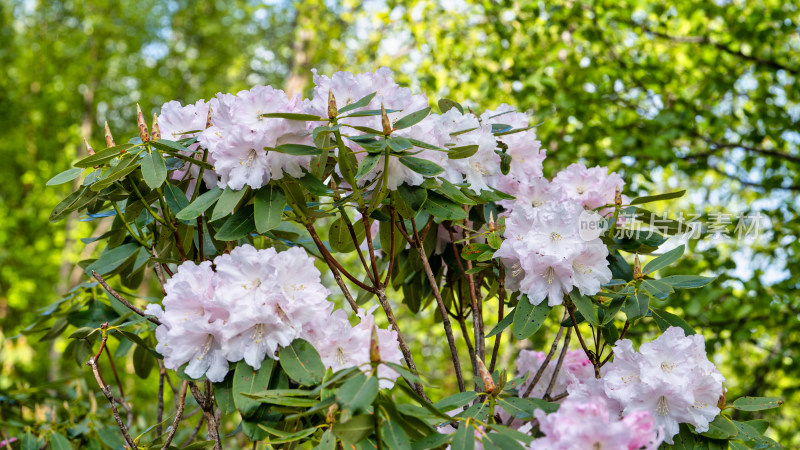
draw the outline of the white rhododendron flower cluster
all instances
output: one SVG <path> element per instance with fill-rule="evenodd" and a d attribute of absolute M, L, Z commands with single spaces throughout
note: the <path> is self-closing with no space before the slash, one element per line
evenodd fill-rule
<path fill-rule="evenodd" d="M 289 98 L 285 92 L 268 86 L 259 86 L 235 94 L 219 93 L 213 100 L 182 106 L 173 100 L 162 107 L 159 123 L 164 124 L 163 138 L 173 140 L 196 136 L 201 147 L 208 150 L 207 160 L 216 170 L 205 170 L 203 177 L 208 186 L 229 187 L 237 191 L 247 186 L 258 188 L 287 174 L 293 177 L 302 177 L 310 162 L 311 156 L 294 156 L 271 149 L 283 144 L 313 145 L 312 129 L 325 123 L 262 116 L 266 114 L 310 114 L 323 119 L 328 119 L 328 94 L 332 93 L 339 110 L 371 94 L 376 94 L 367 104 L 345 113 L 338 119 L 345 139 L 366 134 L 368 130 L 381 130 L 381 115 L 359 115 L 360 112 L 379 110 L 383 106 L 392 122 L 429 106 L 428 97 L 397 85 L 389 68 L 381 68 L 376 71 L 358 74 L 337 71 L 332 77 L 314 74 L 315 89 L 311 99 Z M 414 140 L 413 157 L 436 163 L 444 170 L 441 177 L 455 184 L 468 183 L 474 192 L 492 189 L 526 189 L 528 182 L 542 176 L 542 164 L 545 154 L 525 114 L 516 112 L 508 105 L 502 105 L 495 111 L 488 111 L 479 116 L 453 108 L 442 114 L 431 114 L 412 126 L 393 131 L 392 136 Z M 393 190 L 403 184 L 418 186 L 424 181 L 424 176 L 406 166 L 396 157 L 391 157 L 388 165 L 387 188 Z M 373 168 L 358 181 L 362 185 L 383 175 L 385 164 L 382 155 Z M 477 151 L 468 158 L 449 159 L 447 149 L 477 145 Z M 500 145 L 512 159 L 508 175 L 501 174 Z M 518 131 L 497 137 L 492 131 L 492 126 L 511 126 Z M 187 169 L 174 172 L 182 178 L 189 169 L 193 178 L 199 176 L 197 165 L 187 165 Z M 356 141 L 345 142 L 355 150 L 362 149 Z M 367 152 L 356 152 L 359 163 L 367 156 Z M 203 157 L 193 144 L 194 158 Z"/>
<path fill-rule="evenodd" d="M 343 310 L 333 311 L 333 303 L 327 300 L 328 290 L 320 283 L 320 273 L 304 250 L 296 246 L 279 253 L 273 248 L 258 250 L 250 245 L 243 245 L 215 258 L 213 262 L 206 261 L 198 265 L 190 261 L 184 262 L 165 286 L 166 294 L 162 306 L 150 304 L 145 312 L 159 318 L 162 323 L 156 328 L 157 351 L 163 355 L 166 368 L 177 370 L 185 365 L 184 372 L 192 378 L 206 377 L 213 382 L 222 381 L 228 372 L 229 363 L 242 360 L 257 370 L 265 358 L 276 359 L 276 351 L 298 338 L 306 339 L 318 350 L 324 365 L 335 370 L 369 363 L 369 348 L 374 319 L 368 312 L 359 311 L 359 325 L 351 326 Z M 378 330 L 381 359 L 391 362 L 400 362 L 402 358 L 394 331 Z M 398 375 L 387 368 L 381 375 L 394 380 Z"/>
<path fill-rule="evenodd" d="M 679 433 L 679 423 L 693 424 L 698 433 L 708 431 L 710 422 L 720 413 L 718 402 L 724 391 L 724 377 L 707 358 L 703 337 L 697 334 L 686 337 L 682 328 L 670 327 L 654 341 L 641 345 L 639 352 L 634 351 L 630 340 L 619 340 L 614 347 L 614 361 L 608 367 L 603 376 L 606 394 L 621 405 L 623 414 L 641 410 L 653 412 L 657 427 L 663 427 L 667 443 L 672 443 L 672 437 Z"/>

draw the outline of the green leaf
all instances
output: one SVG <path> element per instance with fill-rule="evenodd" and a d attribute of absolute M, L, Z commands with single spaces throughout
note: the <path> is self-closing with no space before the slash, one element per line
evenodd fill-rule
<path fill-rule="evenodd" d="M 448 158 L 453 160 L 458 159 L 463 159 L 468 158 L 474 155 L 479 149 L 479 145 L 473 144 L 475 145 L 467 145 L 463 146 L 453 147 L 448 150 Z"/>
<path fill-rule="evenodd" d="M 427 200 L 427 192 L 425 189 L 418 187 L 414 187 L 403 184 L 397 188 L 397 193 L 409 208 L 414 212 L 419 211 Z M 406 217 L 410 219 L 412 217 Z"/>
<path fill-rule="evenodd" d="M 474 200 L 464 194 L 458 187 L 444 179 L 441 179 L 441 186 L 436 190 L 441 194 L 457 203 L 468 205 L 473 205 L 477 203 Z"/>
<path fill-rule="evenodd" d="M 47 186 L 59 185 L 73 180 L 79 176 L 85 170 L 82 168 L 71 168 L 56 175 L 46 182 Z"/>
<path fill-rule="evenodd" d="M 651 308 L 652 314 L 654 319 L 662 332 L 668 328 L 674 326 L 682 328 L 687 336 L 696 334 L 695 330 L 685 321 L 681 318 L 664 310 L 653 308 Z"/>
<path fill-rule="evenodd" d="M 189 201 L 183 191 L 176 186 L 169 183 L 167 183 L 163 191 L 166 203 L 170 209 L 174 214 L 178 213 L 189 205 Z"/>
<path fill-rule="evenodd" d="M 381 427 L 382 437 L 387 445 L 387 449 L 411 450 L 411 445 L 409 439 L 402 427 L 398 424 L 388 419 L 383 421 L 383 423 Z"/>
<path fill-rule="evenodd" d="M 442 114 L 446 113 L 450 109 L 455 108 L 459 110 L 463 114 L 464 110 L 462 106 L 458 103 L 452 100 L 446 98 L 438 100 L 438 105 Z"/>
<path fill-rule="evenodd" d="M 424 437 L 413 442 L 411 448 L 414 450 L 425 450 L 438 448 L 451 441 L 452 435 L 439 433 L 435 433 Z"/>
<path fill-rule="evenodd" d="M 706 437 L 714 439 L 733 439 L 738 433 L 738 429 L 730 419 L 720 414 L 709 424 L 709 430 L 701 434 Z"/>
<path fill-rule="evenodd" d="M 461 422 L 460 426 L 454 435 L 450 450 L 474 450 L 475 444 L 475 429 L 466 422 Z"/>
<path fill-rule="evenodd" d="M 138 345 L 137 345 L 133 354 L 133 362 L 136 375 L 145 380 L 149 375 L 154 365 L 154 359 L 148 348 Z"/>
<path fill-rule="evenodd" d="M 234 371 L 232 387 L 233 402 L 235 406 L 241 413 L 243 417 L 249 417 L 253 415 L 261 405 L 259 401 L 242 394 L 251 394 L 267 389 L 269 384 L 275 364 L 274 360 L 270 358 L 265 358 L 262 362 L 261 367 L 256 371 L 243 360 L 238 362 Z"/>
<path fill-rule="evenodd" d="M 368 377 L 362 373 L 358 373 L 342 385 L 336 392 L 336 398 L 344 410 L 349 410 L 351 414 L 357 414 L 361 412 L 368 412 L 374 400 L 378 393 L 379 385 L 377 377 L 373 376 Z"/>
<path fill-rule="evenodd" d="M 222 241 L 234 241 L 242 238 L 250 234 L 255 227 L 254 210 L 254 205 L 246 205 L 238 210 L 235 214 L 227 219 L 219 229 L 215 235 L 215 239 Z"/>
<path fill-rule="evenodd" d="M 600 322 L 598 318 L 597 310 L 590 298 L 581 294 L 577 290 L 573 290 L 570 294 L 570 298 L 579 311 L 588 322 L 595 326 L 599 326 Z"/>
<path fill-rule="evenodd" d="M 472 244 L 465 245 L 462 249 L 461 257 L 465 260 L 471 261 L 474 260 L 478 260 L 480 256 L 487 252 L 494 253 L 494 249 L 490 245 L 481 243 L 470 243 Z"/>
<path fill-rule="evenodd" d="M 335 450 L 336 444 L 336 439 L 333 434 L 331 430 L 326 430 L 321 437 L 319 444 L 312 450 Z"/>
<path fill-rule="evenodd" d="M 212 189 L 199 196 L 186 207 L 181 210 L 176 216 L 180 220 L 191 220 L 195 219 L 205 212 L 209 208 L 221 197 L 223 190 L 217 187 Z"/>
<path fill-rule="evenodd" d="M 322 150 L 316 147 L 307 145 L 297 144 L 283 144 L 273 148 L 268 147 L 266 150 L 271 151 L 275 151 L 286 154 L 296 156 L 315 156 L 321 154 Z"/>
<path fill-rule="evenodd" d="M 466 391 L 454 394 L 434 403 L 432 406 L 438 410 L 446 413 L 462 407 L 470 403 L 476 399 L 478 395 L 475 391 Z"/>
<path fill-rule="evenodd" d="M 118 181 L 124 178 L 139 167 L 140 162 L 138 158 L 132 157 L 119 162 L 114 168 L 107 171 L 103 174 L 103 178 L 90 185 L 90 189 L 93 191 L 98 192 L 103 190 L 114 184 L 114 182 Z"/>
<path fill-rule="evenodd" d="M 73 449 L 68 439 L 64 435 L 57 432 L 52 432 L 49 434 L 50 446 L 53 450 L 64 450 Z"/>
<path fill-rule="evenodd" d="M 749 450 L 749 447 L 746 446 L 740 443 L 734 441 L 730 441 L 732 442 L 729 442 L 729 446 L 730 450 Z"/>
<path fill-rule="evenodd" d="M 685 194 L 685 190 L 674 192 L 655 195 L 639 197 L 634 199 L 630 202 L 630 205 L 635 205 L 658 201 L 672 199 L 681 197 Z"/>
<path fill-rule="evenodd" d="M 331 223 L 328 233 L 328 238 L 331 248 L 335 252 L 348 253 L 354 251 L 356 246 L 350 233 L 350 230 L 341 216 Z M 353 230 L 359 245 L 365 240 L 366 234 L 365 228 L 362 221 L 358 221 L 353 225 Z"/>
<path fill-rule="evenodd" d="M 233 396 L 233 379 L 235 374 L 235 370 L 228 373 L 224 379 L 220 382 L 213 383 L 214 389 L 214 398 L 217 405 L 223 414 L 228 414 L 233 413 L 236 409 Z"/>
<path fill-rule="evenodd" d="M 290 378 L 302 385 L 311 385 L 321 382 L 325 372 L 325 368 L 317 352 L 310 343 L 302 339 L 295 339 L 291 345 L 280 350 L 279 358 L 281 366 Z"/>
<path fill-rule="evenodd" d="M 683 254 L 685 250 L 685 245 L 681 245 L 655 258 L 645 265 L 643 269 L 643 274 L 648 274 L 668 266 L 679 259 Z"/>
<path fill-rule="evenodd" d="M 297 179 L 298 183 L 308 190 L 312 194 L 320 196 L 328 195 L 332 194 L 331 189 L 321 181 L 308 172 L 302 177 Z"/>
<path fill-rule="evenodd" d="M 71 339 L 84 339 L 88 337 L 99 330 L 95 328 L 91 327 L 82 327 L 72 333 L 68 338 Z"/>
<path fill-rule="evenodd" d="M 715 277 L 707 277 L 687 275 L 672 275 L 660 279 L 659 281 L 663 282 L 676 289 L 686 289 L 699 288 L 705 286 L 715 279 Z"/>
<path fill-rule="evenodd" d="M 487 436 L 491 443 L 495 445 L 498 449 L 509 450 L 522 450 L 526 449 L 516 440 L 506 435 L 498 433 L 489 433 Z M 487 438 L 483 438 L 484 443 Z"/>
<path fill-rule="evenodd" d="M 36 437 L 30 432 L 26 432 L 23 436 L 21 440 L 21 450 L 39 450 L 40 446 L 38 444 Z"/>
<path fill-rule="evenodd" d="M 435 163 L 428 160 L 423 159 L 410 156 L 400 156 L 399 161 L 404 165 L 415 172 L 416 172 L 425 176 L 434 176 L 441 173 L 445 170 Z"/>
<path fill-rule="evenodd" d="M 741 397 L 732 402 L 732 406 L 736 409 L 744 411 L 757 411 L 776 408 L 781 406 L 784 402 L 783 399 L 771 397 Z"/>
<path fill-rule="evenodd" d="M 211 219 L 212 222 L 218 220 L 231 214 L 246 193 L 246 189 L 234 190 L 229 187 L 226 187 L 221 194 L 213 211 Z"/>
<path fill-rule="evenodd" d="M 133 144 L 124 144 L 109 148 L 100 151 L 93 155 L 87 157 L 75 163 L 74 166 L 80 168 L 85 168 L 97 166 L 104 164 L 121 155 L 134 146 Z"/>
<path fill-rule="evenodd" d="M 638 290 L 637 292 L 627 298 L 625 304 L 625 313 L 628 320 L 634 320 L 646 316 L 649 309 L 649 298 L 647 294 Z"/>
<path fill-rule="evenodd" d="M 378 163 L 382 156 L 382 154 L 375 154 L 371 153 L 366 156 L 361 162 L 355 175 L 355 180 L 361 179 L 365 175 L 371 171 Z"/>
<path fill-rule="evenodd" d="M 747 423 L 736 421 L 732 421 L 736 427 L 738 432 L 736 438 L 737 440 L 741 440 L 749 444 L 751 448 L 764 449 L 779 449 L 783 448 L 773 440 L 763 435 L 756 429 Z"/>
<path fill-rule="evenodd" d="M 291 120 L 302 121 L 327 121 L 328 119 L 324 119 L 317 116 L 308 114 L 290 113 L 267 113 L 262 115 L 259 117 L 266 118 L 279 118 Z"/>
<path fill-rule="evenodd" d="M 434 192 L 429 192 L 426 200 L 422 207 L 426 211 L 433 216 L 445 220 L 462 220 L 467 218 L 467 213 L 463 210 L 461 206 L 451 201 L 445 197 Z"/>
<path fill-rule="evenodd" d="M 156 151 L 152 151 L 146 153 L 141 159 L 141 166 L 143 178 L 148 186 L 152 189 L 159 187 L 166 181 L 167 172 L 166 164 L 160 152 Z"/>
<path fill-rule="evenodd" d="M 423 109 L 412 113 L 401 118 L 395 122 L 393 128 L 397 130 L 402 129 L 408 128 L 418 123 L 430 114 L 431 108 L 427 107 Z"/>
<path fill-rule="evenodd" d="M 372 93 L 367 95 L 356 101 L 345 106 L 340 109 L 338 109 L 338 113 L 341 114 L 362 107 L 367 106 L 372 100 L 376 96 L 377 92 Z"/>
<path fill-rule="evenodd" d="M 278 444 L 296 441 L 311 435 L 318 429 L 314 427 L 306 429 L 293 433 L 269 427 L 263 424 L 258 424 L 258 427 L 272 435 L 277 436 L 279 438 L 267 440 L 271 444 Z"/>
<path fill-rule="evenodd" d="M 654 297 L 659 299 L 663 299 L 667 298 L 670 293 L 674 292 L 670 285 L 659 280 L 643 280 L 641 286 L 645 290 L 650 293 Z"/>
<path fill-rule="evenodd" d="M 103 275 L 112 272 L 129 260 L 138 250 L 141 246 L 137 243 L 127 243 L 111 249 L 106 249 L 97 260 L 85 268 L 85 273 L 91 276 L 91 271 L 96 271 L 98 274 Z"/>
<path fill-rule="evenodd" d="M 281 222 L 286 204 L 286 198 L 284 192 L 280 187 L 271 184 L 258 189 L 255 194 L 254 209 L 254 218 L 256 230 L 260 234 L 265 233 L 279 226 Z"/>
<path fill-rule="evenodd" d="M 520 340 L 526 339 L 535 333 L 541 327 L 548 316 L 552 308 L 545 299 L 537 305 L 533 305 L 529 300 L 527 295 L 521 295 L 517 307 L 514 311 L 514 315 L 512 333 L 515 339 Z"/>
<path fill-rule="evenodd" d="M 343 441 L 350 444 L 356 444 L 366 438 L 373 432 L 375 416 L 365 414 L 356 416 L 344 423 L 338 422 L 334 423 L 332 427 L 333 434 Z"/>
<path fill-rule="evenodd" d="M 490 332 L 490 333 L 485 336 L 485 338 L 489 338 L 494 336 L 500 333 L 506 329 L 506 328 L 512 324 L 515 315 L 513 310 L 508 312 L 505 316 Z"/>

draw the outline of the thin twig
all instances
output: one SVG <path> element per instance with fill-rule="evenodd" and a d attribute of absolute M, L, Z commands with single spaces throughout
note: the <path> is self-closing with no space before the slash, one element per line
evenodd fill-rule
<path fill-rule="evenodd" d="M 92 271 L 93 276 L 101 285 L 107 291 L 116 299 L 131 310 L 151 322 L 157 325 L 161 325 L 160 320 L 152 316 L 148 316 L 140 309 L 135 306 L 110 287 L 106 281 L 96 271 Z"/>
<path fill-rule="evenodd" d="M 390 246 L 389 261 L 386 276 L 382 284 L 384 288 L 389 284 L 392 275 L 395 257 L 395 215 L 394 209 L 390 209 Z"/>
<path fill-rule="evenodd" d="M 311 223 L 307 223 L 306 228 L 329 266 L 335 266 L 338 271 L 342 273 L 352 282 L 360 288 L 372 293 L 375 293 L 375 289 L 363 283 L 342 267 L 333 257 L 324 245 L 316 232 L 316 231 Z"/>
<path fill-rule="evenodd" d="M 163 432 L 163 428 L 162 421 L 163 423 L 164 400 L 164 389 L 166 368 L 162 364 L 161 360 L 159 360 L 159 380 L 158 395 L 157 418 L 157 422 L 156 435 L 161 436 Z"/>
<path fill-rule="evenodd" d="M 499 286 L 499 301 L 498 324 L 504 319 L 505 289 L 505 270 L 504 266 L 501 262 L 499 265 L 499 276 L 498 280 Z M 502 330 L 496 334 L 489 370 L 492 374 L 494 371 L 499 351 L 502 333 Z"/>
<path fill-rule="evenodd" d="M 415 238 L 410 242 L 416 249 L 424 268 L 439 308 L 445 330 L 458 383 L 460 392 L 465 392 L 465 386 L 460 362 L 451 324 L 448 315 L 447 309 L 442 298 L 440 290 L 427 258 L 423 243 L 420 239 L 414 220 L 411 221 Z"/>
<path fill-rule="evenodd" d="M 310 223 L 307 227 L 314 241 L 323 257 L 323 258 L 330 269 L 340 289 L 353 310 L 357 312 L 359 308 L 342 278 L 333 258 L 327 251 Z"/>
<path fill-rule="evenodd" d="M 561 352 L 558 359 L 552 376 L 546 391 L 543 397 L 543 399 L 547 401 L 551 401 L 550 396 L 554 387 L 565 357 L 569 349 L 569 345 L 571 334 L 572 328 L 569 328 L 566 334 Z"/>
<path fill-rule="evenodd" d="M 524 393 L 522 397 L 529 397 L 534 388 L 540 380 L 545 370 L 555 353 L 562 334 L 565 328 L 566 327 L 560 327 L 549 352 L 534 376 L 534 377 Z"/>
<path fill-rule="evenodd" d="M 365 229 L 365 233 L 371 265 L 374 276 L 371 276 L 376 285 L 376 289 L 380 287 L 380 278 L 377 266 L 375 254 L 371 232 L 371 225 L 368 218 L 365 209 L 362 213 L 361 219 Z M 369 276 L 369 269 L 366 270 Z"/>
<path fill-rule="evenodd" d="M 185 381 L 182 384 L 181 391 L 176 409 L 176 415 L 171 428 L 165 440 L 162 450 L 168 449 L 177 431 L 178 426 L 182 418 L 183 413 L 185 406 L 185 402 L 187 391 L 188 386 L 189 382 Z M 202 424 L 202 418 L 201 421 Z"/>
<path fill-rule="evenodd" d="M 130 435 L 126 426 L 123 422 L 115 405 L 116 400 L 113 395 L 109 386 L 105 382 L 99 370 L 95 357 L 93 356 L 85 363 L 90 366 L 93 372 L 95 378 L 103 393 L 106 397 L 111 407 L 114 418 L 123 435 L 124 438 L 129 447 L 134 450 L 138 449 Z M 108 336 L 104 336 L 100 346 L 105 344 Z"/>

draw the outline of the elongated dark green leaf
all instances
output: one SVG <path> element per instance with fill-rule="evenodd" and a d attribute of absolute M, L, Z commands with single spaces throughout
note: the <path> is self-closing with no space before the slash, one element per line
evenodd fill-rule
<path fill-rule="evenodd" d="M 435 433 L 417 440 L 412 443 L 411 448 L 414 450 L 425 450 L 438 448 L 449 442 L 452 438 L 452 435 L 439 433 Z"/>
<path fill-rule="evenodd" d="M 261 188 L 255 192 L 254 213 L 255 226 L 258 233 L 262 234 L 275 228 L 280 225 L 286 204 L 286 198 L 284 192 L 280 187 L 271 184 Z"/>
<path fill-rule="evenodd" d="M 460 392 L 447 397 L 433 404 L 433 406 L 440 411 L 446 413 L 454 410 L 470 403 L 476 399 L 478 395 L 475 391 L 467 391 L 465 392 Z"/>
<path fill-rule="evenodd" d="M 51 432 L 49 435 L 50 444 L 50 448 L 54 450 L 68 450 L 73 449 L 69 441 L 63 434 L 56 432 Z"/>
<path fill-rule="evenodd" d="M 474 205 L 476 202 L 469 197 L 464 194 L 458 187 L 444 179 L 441 179 L 441 184 L 437 191 L 438 192 L 457 203 L 468 205 Z"/>
<path fill-rule="evenodd" d="M 503 434 L 497 433 L 489 433 L 487 436 L 482 438 L 485 446 L 487 438 L 496 448 L 504 450 L 523 450 L 526 448 L 515 439 Z"/>
<path fill-rule="evenodd" d="M 232 390 L 233 402 L 235 406 L 241 413 L 243 417 L 249 417 L 253 415 L 260 406 L 261 402 L 243 394 L 253 394 L 267 388 L 271 378 L 275 364 L 274 360 L 268 357 L 261 363 L 261 367 L 256 371 L 244 361 L 239 361 L 236 366 L 234 372 L 232 386 Z"/>
<path fill-rule="evenodd" d="M 715 279 L 714 277 L 707 277 L 687 275 L 672 275 L 660 279 L 659 281 L 663 282 L 677 289 L 684 289 L 699 288 L 705 286 Z"/>
<path fill-rule="evenodd" d="M 382 154 L 368 154 L 361 162 L 355 175 L 355 180 L 361 179 L 365 175 L 371 171 L 378 163 L 381 158 Z"/>
<path fill-rule="evenodd" d="M 656 322 L 662 332 L 668 328 L 674 326 L 682 328 L 687 336 L 690 335 L 696 334 L 693 328 L 685 321 L 681 318 L 675 315 L 663 310 L 655 308 L 651 308 L 653 318 Z"/>
<path fill-rule="evenodd" d="M 312 450 L 335 450 L 336 446 L 336 439 L 331 430 L 326 430 L 321 437 L 319 444 Z"/>
<path fill-rule="evenodd" d="M 332 428 L 333 434 L 346 443 L 352 444 L 356 444 L 369 436 L 373 430 L 375 418 L 371 415 L 357 415 L 345 423 L 335 422 Z"/>
<path fill-rule="evenodd" d="M 134 146 L 133 144 L 124 144 L 102 150 L 75 163 L 74 167 L 85 168 L 101 165 L 126 152 Z"/>
<path fill-rule="evenodd" d="M 431 107 L 427 107 L 423 109 L 410 114 L 401 118 L 394 123 L 394 129 L 402 129 L 410 127 L 418 123 L 430 114 Z"/>
<path fill-rule="evenodd" d="M 409 439 L 407 435 L 400 424 L 390 420 L 384 420 L 381 426 L 382 436 L 383 439 L 389 449 L 410 450 L 411 446 Z"/>
<path fill-rule="evenodd" d="M 378 393 L 378 378 L 374 376 L 367 376 L 363 373 L 359 373 L 343 384 L 336 392 L 337 399 L 344 410 L 349 410 L 352 414 L 356 414 L 360 412 L 366 412 L 371 405 Z"/>
<path fill-rule="evenodd" d="M 720 414 L 709 424 L 709 430 L 701 434 L 704 436 L 715 439 L 732 439 L 738 434 L 738 430 L 731 420 L 725 416 Z"/>
<path fill-rule="evenodd" d="M 354 102 L 344 106 L 338 110 L 339 115 L 340 114 L 360 108 L 368 105 L 372 99 L 376 96 L 377 92 L 372 92 L 374 93 L 369 94 Z"/>
<path fill-rule="evenodd" d="M 463 159 L 468 158 L 474 155 L 479 149 L 479 145 L 464 145 L 466 146 L 453 147 L 448 150 L 448 159 Z"/>
<path fill-rule="evenodd" d="M 329 243 L 333 251 L 344 253 L 352 252 L 356 247 L 349 229 L 343 219 L 340 217 L 331 223 L 328 234 Z M 363 222 L 359 221 L 352 225 L 359 246 L 366 239 L 366 233 Z"/>
<path fill-rule="evenodd" d="M 30 432 L 26 432 L 23 436 L 21 440 L 21 450 L 39 450 L 40 448 L 37 441 L 36 437 Z"/>
<path fill-rule="evenodd" d="M 308 190 L 310 192 L 315 195 L 329 195 L 333 193 L 330 188 L 311 174 L 307 173 L 302 177 L 297 179 L 298 183 Z"/>
<path fill-rule="evenodd" d="M 685 245 L 681 245 L 655 258 L 645 265 L 643 269 L 643 274 L 648 274 L 660 269 L 668 266 L 679 259 L 683 254 L 685 249 Z"/>
<path fill-rule="evenodd" d="M 776 408 L 779 407 L 785 403 L 783 399 L 771 397 L 742 397 L 735 400 L 732 404 L 735 409 L 746 411 L 757 411 Z"/>
<path fill-rule="evenodd" d="M 119 162 L 114 168 L 103 174 L 103 178 L 90 185 L 90 190 L 97 192 L 102 190 L 110 186 L 115 182 L 123 179 L 128 175 L 139 167 L 140 161 L 137 157 L 127 158 Z"/>
<path fill-rule="evenodd" d="M 167 205 L 174 214 L 177 214 L 189 205 L 189 201 L 183 191 L 173 184 L 166 183 L 163 192 Z"/>
<path fill-rule="evenodd" d="M 128 243 L 117 247 L 104 251 L 98 259 L 85 268 L 85 272 L 90 275 L 92 271 L 96 271 L 98 274 L 103 275 L 112 272 L 124 263 L 136 253 L 140 246 L 136 243 Z"/>
<path fill-rule="evenodd" d="M 141 159 L 141 164 L 142 174 L 146 184 L 152 189 L 159 187 L 163 184 L 167 176 L 167 171 L 166 164 L 160 152 L 156 151 L 152 151 L 146 153 Z"/>
<path fill-rule="evenodd" d="M 427 160 L 410 156 L 402 156 L 398 158 L 401 163 L 412 170 L 425 176 L 434 176 L 441 173 L 445 170 L 435 163 Z"/>
<path fill-rule="evenodd" d="M 626 316 L 628 320 L 634 320 L 646 316 L 649 309 L 649 297 L 644 291 L 638 291 L 634 294 L 627 297 L 624 307 Z"/>
<path fill-rule="evenodd" d="M 576 291 L 570 292 L 570 298 L 577 308 L 578 310 L 588 322 L 595 326 L 599 326 L 600 322 L 598 318 L 597 311 L 593 303 L 589 297 L 582 295 Z"/>
<path fill-rule="evenodd" d="M 279 118 L 298 121 L 326 121 L 329 119 L 324 119 L 317 116 L 308 114 L 292 113 L 267 113 L 265 114 L 261 114 L 261 118 Z"/>
<path fill-rule="evenodd" d="M 262 424 L 258 424 L 259 427 L 271 434 L 279 436 L 278 438 L 271 438 L 267 441 L 271 444 L 280 444 L 297 441 L 313 434 L 318 429 L 315 427 L 308 428 L 294 433 L 289 433 L 269 427 Z M 281 433 L 279 435 L 274 433 Z"/>
<path fill-rule="evenodd" d="M 212 189 L 199 196 L 186 207 L 181 210 L 176 216 L 179 220 L 191 220 L 197 218 L 215 203 L 221 197 L 223 190 L 217 187 Z"/>
<path fill-rule="evenodd" d="M 235 369 L 233 373 L 228 373 L 223 381 L 214 383 L 214 398 L 218 406 L 223 414 L 228 414 L 233 413 L 236 409 L 233 396 L 233 380 L 235 373 Z"/>
<path fill-rule="evenodd" d="M 514 317 L 514 310 L 508 312 L 504 318 L 490 331 L 491 332 L 484 337 L 488 338 L 492 337 L 503 331 L 512 324 Z"/>
<path fill-rule="evenodd" d="M 137 344 L 133 354 L 133 362 L 136 375 L 145 380 L 149 375 L 155 363 L 154 359 L 147 348 Z"/>
<path fill-rule="evenodd" d="M 533 305 L 529 300 L 527 296 L 523 294 L 520 299 L 514 314 L 512 333 L 517 340 L 521 340 L 526 339 L 535 333 L 543 324 L 552 309 L 547 303 L 546 299 L 537 305 Z"/>
<path fill-rule="evenodd" d="M 448 111 L 449 109 L 456 108 L 459 112 L 463 113 L 464 111 L 463 107 L 458 103 L 452 100 L 444 98 L 438 101 L 438 105 L 442 114 Z"/>
<path fill-rule="evenodd" d="M 737 440 L 741 440 L 749 444 L 749 448 L 764 449 L 779 449 L 783 448 L 773 440 L 759 433 L 757 429 L 746 423 L 737 421 L 732 421 L 736 427 L 738 432 L 736 438 Z"/>
<path fill-rule="evenodd" d="M 235 214 L 228 218 L 219 229 L 215 235 L 215 239 L 222 241 L 234 241 L 242 238 L 252 233 L 255 227 L 254 210 L 254 205 L 246 205 L 238 210 Z"/>
<path fill-rule="evenodd" d="M 301 156 L 318 155 L 322 153 L 322 150 L 316 147 L 307 145 L 297 144 L 283 144 L 273 148 L 266 148 L 270 151 L 274 151 L 295 156 Z"/>
<path fill-rule="evenodd" d="M 397 188 L 397 193 L 409 208 L 415 212 L 421 209 L 427 198 L 427 192 L 425 189 L 418 187 L 414 187 L 403 184 Z"/>
<path fill-rule="evenodd" d="M 84 169 L 80 168 L 72 168 L 67 170 L 56 175 L 47 181 L 46 185 L 48 186 L 59 185 L 71 181 L 80 176 Z"/>
<path fill-rule="evenodd" d="M 429 192 L 426 200 L 422 207 L 426 211 L 433 216 L 441 219 L 450 220 L 462 220 L 467 218 L 467 213 L 463 210 L 461 206 L 441 195 L 434 192 Z"/>
<path fill-rule="evenodd" d="M 475 446 L 475 429 L 470 425 L 462 421 L 459 428 L 454 435 L 450 450 L 474 450 Z"/>
<path fill-rule="evenodd" d="M 643 280 L 641 287 L 648 292 L 654 297 L 660 299 L 667 298 L 670 293 L 674 292 L 670 285 L 659 280 Z"/>
<path fill-rule="evenodd" d="M 686 190 L 676 191 L 676 192 L 660 194 L 656 195 L 639 197 L 634 199 L 630 202 L 630 205 L 635 205 L 647 203 L 664 200 L 672 199 L 681 197 L 685 194 Z"/>
<path fill-rule="evenodd" d="M 302 339 L 295 339 L 289 347 L 282 348 L 279 355 L 281 366 L 290 378 L 302 385 L 311 385 L 320 382 L 325 372 L 325 368 L 317 352 L 310 343 Z"/>
<path fill-rule="evenodd" d="M 246 193 L 246 189 L 238 190 L 234 190 L 228 187 L 226 187 L 220 196 L 213 211 L 211 218 L 212 222 L 231 214 L 236 206 L 241 200 Z"/>

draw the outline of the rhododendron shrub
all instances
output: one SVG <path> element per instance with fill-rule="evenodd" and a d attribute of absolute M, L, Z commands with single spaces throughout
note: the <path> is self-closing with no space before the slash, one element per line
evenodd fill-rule
<path fill-rule="evenodd" d="M 252 441 L 322 448 L 412 448 L 651 449 L 668 446 L 715 448 L 777 445 L 764 436 L 762 423 L 734 420 L 728 410 L 754 411 L 779 406 L 778 398 L 726 399 L 725 377 L 707 357 L 704 337 L 663 307 L 674 290 L 700 288 L 714 279 L 693 274 L 659 277 L 660 271 L 680 258 L 685 248 L 667 240 L 684 230 L 682 222 L 661 218 L 656 226 L 646 204 L 680 197 L 683 192 L 633 197 L 620 174 L 575 162 L 545 178 L 546 151 L 527 116 L 508 105 L 480 113 L 444 98 L 433 109 L 429 97 L 397 84 L 388 68 L 366 73 L 314 74 L 313 97 L 303 100 L 266 85 L 186 105 L 165 103 L 149 125 L 138 112 L 138 135 L 118 145 L 106 126 L 106 149 L 94 151 L 57 179 L 62 182 L 83 176 L 80 187 L 53 210 L 53 222 L 77 210 L 89 220 L 112 217 L 100 256 L 82 263 L 88 279 L 54 307 L 73 327 L 69 351 L 89 366 L 128 448 L 167 448 L 204 426 L 206 438 L 196 446 L 240 448 Z M 115 368 L 133 345 L 134 372 L 143 379 L 158 366 L 159 398 L 151 404 L 130 405 L 110 384 L 105 360 Z M 408 343 L 408 320 L 428 321 L 425 326 L 442 326 L 445 340 L 430 343 L 448 357 L 447 380 L 431 380 L 417 370 L 418 355 Z M 124 419 L 158 403 L 158 425 Z M 202 411 L 200 422 L 189 426 L 183 412 L 190 401 Z M 635 234 L 617 233 L 626 221 L 644 220 L 645 230 Z M 149 286 L 160 287 L 146 305 L 137 293 Z M 164 402 L 166 386 L 173 386 L 174 413 Z M 550 337 L 551 345 L 533 349 L 533 338 Z M 118 340 L 119 348 L 113 356 L 107 347 Z"/>

